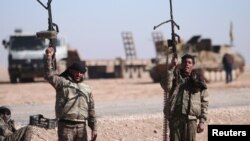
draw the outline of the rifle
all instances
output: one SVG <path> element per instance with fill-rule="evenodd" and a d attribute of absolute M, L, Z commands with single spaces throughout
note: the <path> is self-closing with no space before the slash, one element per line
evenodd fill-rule
<path fill-rule="evenodd" d="M 59 29 L 57 24 L 53 23 L 52 19 L 51 4 L 52 0 L 48 0 L 47 5 L 46 7 L 40 0 L 36 0 L 48 11 L 48 30 L 46 31 L 41 31 L 36 33 L 36 36 L 39 38 L 45 39 L 45 38 L 49 39 L 49 47 L 52 47 L 54 49 L 54 53 L 52 57 L 53 61 L 53 66 L 55 70 L 56 68 L 56 60 L 55 56 L 56 50 L 55 40 L 57 37 L 58 32 L 59 34 Z M 55 26 L 56 30 L 54 28 Z"/>
<path fill-rule="evenodd" d="M 154 26 L 154 30 L 162 25 L 166 23 L 171 22 L 171 32 L 172 32 L 171 36 L 171 40 L 167 40 L 167 45 L 168 43 L 166 50 L 166 82 L 164 92 L 164 110 L 166 110 L 166 112 L 164 112 L 163 130 L 163 141 L 169 141 L 169 123 L 168 118 L 170 113 L 170 109 L 169 92 L 169 79 L 168 68 L 169 70 L 168 63 L 169 51 L 169 47 L 173 47 L 172 48 L 173 57 L 175 58 L 179 57 L 177 56 L 176 47 L 176 37 L 178 38 L 178 42 L 180 42 L 180 37 L 175 32 L 175 28 L 176 26 L 178 30 L 180 29 L 179 25 L 177 25 L 173 18 L 172 5 L 172 0 L 168 0 L 170 1 L 170 20 L 165 21 L 156 26 Z"/>

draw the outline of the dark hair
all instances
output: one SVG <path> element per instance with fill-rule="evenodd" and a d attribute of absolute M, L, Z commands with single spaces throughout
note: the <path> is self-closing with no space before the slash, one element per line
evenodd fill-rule
<path fill-rule="evenodd" d="M 192 59 L 193 64 L 195 64 L 195 57 L 194 56 L 189 54 L 185 54 L 185 55 L 181 57 L 181 61 L 182 63 L 188 58 Z"/>
<path fill-rule="evenodd" d="M 87 70 L 87 68 L 85 64 L 81 62 L 75 62 L 73 63 L 63 72 L 58 76 L 61 76 L 67 79 L 68 79 L 68 76 L 71 76 L 72 77 L 69 71 L 70 69 L 73 70 L 79 71 L 83 73 L 85 73 Z"/>
<path fill-rule="evenodd" d="M 1 106 L 0 109 L 0 114 L 4 114 L 11 115 L 11 113 L 10 109 L 4 106 Z"/>

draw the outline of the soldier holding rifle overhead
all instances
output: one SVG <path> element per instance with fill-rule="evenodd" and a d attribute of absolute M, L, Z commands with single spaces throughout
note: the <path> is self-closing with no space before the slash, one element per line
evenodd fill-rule
<path fill-rule="evenodd" d="M 169 106 L 171 107 L 164 107 L 164 114 L 168 114 L 169 125 L 170 133 L 170 141 L 196 141 L 196 132 L 199 133 L 203 132 L 205 127 L 205 122 L 207 121 L 208 101 L 208 92 L 206 84 L 204 80 L 199 76 L 201 75 L 192 70 L 195 64 L 195 59 L 193 55 L 185 54 L 181 59 L 181 63 L 180 67 L 177 67 L 177 58 L 173 57 L 170 64 L 168 73 L 171 80 L 169 84 Z M 166 79 L 162 79 L 161 84 L 163 88 L 166 83 Z M 169 108 L 169 113 L 167 110 Z"/>
<path fill-rule="evenodd" d="M 164 75 L 161 81 L 161 85 L 164 90 L 164 112 L 163 135 L 163 141 L 171 141 L 196 141 L 196 132 L 198 133 L 203 132 L 205 126 L 204 124 L 207 119 L 208 100 L 208 96 L 207 87 L 205 82 L 202 78 L 200 74 L 194 71 L 193 68 L 195 64 L 195 60 L 194 56 L 187 54 L 181 57 L 181 63 L 180 67 L 177 67 L 178 57 L 176 49 L 176 43 L 177 45 L 176 37 L 180 43 L 180 37 L 175 32 L 175 27 L 180 28 L 174 20 L 173 15 L 172 4 L 172 0 L 169 0 L 170 4 L 170 20 L 165 21 L 154 27 L 155 29 L 162 25 L 166 23 L 171 23 L 171 39 L 167 41 L 168 45 L 165 49 L 166 59 L 166 70 Z M 169 63 L 168 59 L 170 55 L 168 53 L 172 51 L 173 55 L 170 64 Z"/>
<path fill-rule="evenodd" d="M 95 141 L 97 136 L 96 118 L 95 111 L 94 101 L 91 88 L 83 82 L 87 68 L 82 62 L 75 62 L 68 67 L 63 73 L 59 74 L 56 73 L 56 60 L 55 56 L 56 51 L 56 47 L 53 39 L 57 39 L 57 34 L 59 31 L 58 27 L 52 20 L 51 4 L 52 0 L 48 0 L 47 6 L 43 4 L 40 0 L 36 0 L 48 11 L 48 30 L 46 31 L 37 32 L 37 38 L 46 38 L 50 40 L 49 47 L 46 49 L 44 59 L 44 76 L 47 81 L 55 88 L 56 92 L 56 100 L 55 107 L 56 117 L 58 120 L 58 141 L 87 141 L 87 132 L 86 125 L 90 126 L 91 132 L 91 140 Z M 54 26 L 56 29 L 55 31 Z"/>
<path fill-rule="evenodd" d="M 53 64 L 52 57 L 54 53 L 54 49 L 51 47 L 47 47 L 45 55 L 45 79 L 55 88 L 56 92 L 56 105 L 55 103 L 56 116 L 58 120 L 58 141 L 87 141 L 87 137 L 86 124 L 91 128 L 91 140 L 95 140 L 97 136 L 96 118 L 95 111 L 94 101 L 91 88 L 83 82 L 87 68 L 85 65 L 80 62 L 76 62 L 69 66 L 64 72 L 59 75 L 56 74 L 53 68 Z"/>

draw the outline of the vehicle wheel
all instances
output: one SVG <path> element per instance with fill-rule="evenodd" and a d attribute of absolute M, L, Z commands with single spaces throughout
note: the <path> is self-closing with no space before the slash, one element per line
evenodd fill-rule
<path fill-rule="evenodd" d="M 17 83 L 17 77 L 13 75 L 11 75 L 10 78 L 10 82 L 13 83 Z"/>
<path fill-rule="evenodd" d="M 154 83 L 159 83 L 161 80 L 161 76 L 155 73 L 154 74 L 150 74 L 151 78 L 152 78 Z"/>
<path fill-rule="evenodd" d="M 34 82 L 34 78 L 20 78 L 20 82 L 25 83 L 30 82 Z"/>

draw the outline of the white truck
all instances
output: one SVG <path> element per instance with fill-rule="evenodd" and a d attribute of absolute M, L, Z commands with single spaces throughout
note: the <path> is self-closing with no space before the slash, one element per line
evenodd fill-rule
<path fill-rule="evenodd" d="M 49 40 L 45 39 L 38 39 L 35 34 L 30 34 L 24 33 L 20 30 L 15 30 L 15 33 L 12 35 L 10 35 L 9 39 L 2 42 L 5 48 L 8 49 L 8 69 L 10 81 L 11 83 L 24 82 L 30 82 L 34 81 L 34 78 L 39 77 L 43 77 L 44 65 L 43 59 L 45 50 L 48 46 Z M 60 73 L 61 72 L 65 69 L 66 65 L 66 61 L 68 57 L 68 48 L 65 39 L 60 37 L 56 39 L 55 38 L 56 50 L 57 69 Z"/>

